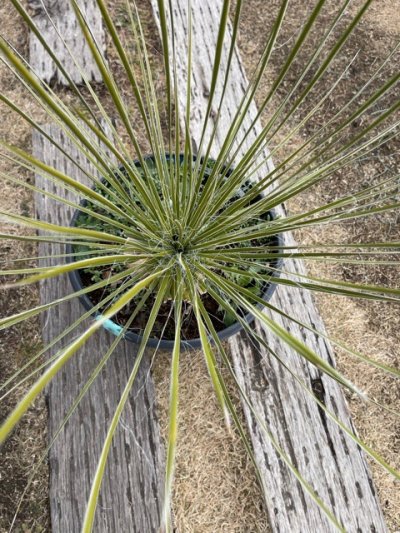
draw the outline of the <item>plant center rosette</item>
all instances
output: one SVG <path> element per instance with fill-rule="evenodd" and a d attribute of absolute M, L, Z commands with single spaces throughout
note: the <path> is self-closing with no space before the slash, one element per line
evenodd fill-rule
<path fill-rule="evenodd" d="M 191 199 L 201 198 L 208 184 L 215 160 L 201 161 L 203 176 L 196 191 L 187 191 L 187 203 L 178 207 L 180 217 L 176 216 L 176 207 L 168 229 L 161 228 L 157 237 L 143 253 L 158 255 L 161 250 L 158 266 L 176 261 L 175 268 L 181 269 L 183 259 L 188 267 L 200 261 L 217 276 L 244 289 L 248 301 L 254 294 L 257 306 L 261 308 L 260 298 L 266 302 L 270 299 L 275 288 L 274 277 L 279 276 L 281 261 L 279 253 L 283 238 L 277 233 L 252 238 L 252 229 L 276 218 L 274 210 L 258 213 L 259 209 L 254 209 L 255 217 L 247 216 L 244 221 L 231 223 L 235 218 L 233 208 L 239 200 L 242 207 L 251 212 L 264 197 L 259 194 L 250 194 L 254 186 L 253 182 L 246 180 L 213 215 L 205 220 L 202 229 L 207 229 L 211 223 L 222 233 L 229 235 L 231 231 L 243 230 L 248 239 L 212 247 L 208 257 L 207 246 L 199 249 L 196 244 L 199 240 L 191 225 L 191 212 L 195 212 L 198 203 L 195 199 L 191 211 L 186 209 Z M 131 266 L 128 261 L 70 271 L 69 275 L 73 288 L 78 292 L 122 274 L 119 280 L 104 284 L 99 288 L 79 295 L 82 304 L 97 317 L 101 316 L 114 301 L 108 297 L 120 289 L 118 297 L 122 294 L 126 277 L 122 276 Z M 251 323 L 254 317 L 218 287 L 208 287 L 206 279 L 196 275 L 202 303 L 220 339 L 225 339 L 240 331 L 244 322 Z M 129 321 L 124 337 L 128 340 L 139 344 L 155 302 L 157 286 L 149 287 L 144 301 L 142 294 L 135 295 L 112 319 L 104 322 L 104 327 L 115 335 L 119 334 Z M 129 243 L 129 232 L 121 228 L 132 224 L 132 219 L 110 213 L 94 202 L 85 199 L 81 203 L 81 210 L 76 210 L 71 221 L 71 226 L 93 230 L 126 238 Z M 175 335 L 174 298 L 174 284 L 172 280 L 170 289 L 159 310 L 147 345 L 172 351 Z M 143 209 L 136 187 L 130 180 L 130 171 L 122 166 L 115 170 L 112 182 L 103 178 L 92 189 L 114 203 L 118 197 L 115 182 L 122 186 L 136 208 Z M 198 326 L 189 291 L 185 289 L 181 315 L 181 348 L 200 348 L 201 344 Z M 146 172 L 139 161 L 133 161 L 132 166 L 141 176 L 144 183 L 151 178 L 153 187 L 162 202 L 166 201 L 163 194 L 163 184 L 153 156 L 147 156 L 145 160 Z M 185 168 L 183 154 L 176 160 L 166 154 L 164 162 L 172 175 L 182 185 Z M 68 261 L 72 262 L 90 253 L 90 248 L 84 244 L 67 244 Z M 233 170 L 224 168 L 215 176 L 214 194 L 227 182 Z M 241 248 L 245 252 L 252 249 L 252 258 L 245 254 L 244 267 L 241 263 Z M 233 262 L 225 259 L 233 249 L 239 261 Z M 109 253 L 104 242 L 104 255 Z M 196 160 L 193 156 L 192 171 Z M 260 258 L 255 254 L 260 249 Z"/>

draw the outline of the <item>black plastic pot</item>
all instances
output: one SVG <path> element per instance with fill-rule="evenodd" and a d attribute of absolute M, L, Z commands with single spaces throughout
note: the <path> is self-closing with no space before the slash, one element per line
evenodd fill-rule
<path fill-rule="evenodd" d="M 149 338 L 146 346 L 172 351 L 174 345 L 174 341 L 165 339 Z M 237 322 L 218 332 L 219 339 L 222 340 L 229 338 L 243 329 L 241 323 Z M 79 270 L 69 271 L 69 277 L 74 290 L 78 292 L 84 288 Z M 202 347 L 200 338 L 196 338 L 189 340 L 181 340 L 181 349 L 194 349 Z M 117 336 L 121 331 L 124 328 L 111 320 L 106 320 L 103 326 L 108 331 Z M 124 336 L 125 339 L 139 345 L 143 337 L 139 334 L 129 329 Z M 273 282 L 270 282 L 262 296 L 263 301 L 269 301 L 271 298 L 276 286 Z M 94 307 L 92 302 L 86 294 L 82 294 L 79 298 L 84 308 L 88 311 Z M 76 210 L 71 220 L 70 226 L 74 226 L 82 211 Z M 282 236 L 278 234 L 272 238 L 275 240 L 274 246 L 281 246 L 283 242 Z M 243 317 L 243 320 L 249 324 L 254 321 L 254 316 L 250 313 Z M 282 259 L 277 257 L 274 267 L 278 269 L 282 266 Z M 66 248 L 67 254 L 73 254 L 73 249 L 72 245 L 67 243 Z M 73 255 L 67 256 L 67 262 L 74 262 Z M 273 220 L 276 216 L 272 209 L 269 213 Z M 88 201 L 84 200 L 80 203 L 84 208 Z M 102 313 L 96 312 L 94 317 L 100 317 Z M 140 166 L 140 161 L 134 161 L 135 166 Z M 280 273 L 274 273 L 272 277 L 277 277 Z M 262 309 L 262 305 L 258 303 L 257 308 Z M 144 160 L 153 159 L 151 155 Z M 230 169 L 227 176 L 233 171 Z M 179 155 L 182 161 L 183 155 Z"/>

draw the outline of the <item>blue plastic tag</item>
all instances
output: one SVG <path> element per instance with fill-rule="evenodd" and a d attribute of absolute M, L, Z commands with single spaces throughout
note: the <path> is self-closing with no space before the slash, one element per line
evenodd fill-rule
<path fill-rule="evenodd" d="M 109 331 L 116 336 L 118 336 L 122 330 L 122 326 L 119 325 L 115 323 L 111 320 L 109 319 L 105 319 L 102 325 L 105 329 Z M 103 319 L 103 315 L 97 315 L 95 320 L 99 320 L 99 321 Z"/>

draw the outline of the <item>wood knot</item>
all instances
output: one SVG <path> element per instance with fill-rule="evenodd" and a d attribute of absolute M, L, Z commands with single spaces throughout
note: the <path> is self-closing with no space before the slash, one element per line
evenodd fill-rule
<path fill-rule="evenodd" d="M 326 403 L 324 402 L 325 396 L 325 392 L 322 380 L 320 378 L 316 378 L 311 380 L 311 384 L 312 390 L 314 394 L 321 403 Z"/>

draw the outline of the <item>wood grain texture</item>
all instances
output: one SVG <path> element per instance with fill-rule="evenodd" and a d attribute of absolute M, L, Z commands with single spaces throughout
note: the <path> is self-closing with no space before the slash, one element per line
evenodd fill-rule
<path fill-rule="evenodd" d="M 139 533 L 159 531 L 163 487 L 164 455 L 155 408 L 155 393 L 150 371 L 150 354 L 146 354 L 113 441 L 101 490 L 94 528 L 95 533 L 128 532 Z M 135 344 L 121 342 L 50 450 L 50 498 L 52 533 L 75 533 L 80 531 L 92 480 L 108 427 L 134 362 L 136 353 Z M 49 439 L 54 435 L 73 401 L 115 337 L 102 329 L 93 336 L 52 381 L 47 392 L 49 412 Z M 83 314 L 84 310 L 77 298 L 49 310 L 43 317 L 43 342 L 48 343 Z M 43 136 L 33 133 L 33 152 L 36 157 L 87 184 L 89 180 Z M 68 225 L 72 214 L 71 208 L 37 193 L 36 198 L 37 218 L 54 223 Z M 73 291 L 68 278 L 64 276 L 43 281 L 40 287 L 41 303 L 47 303 Z M 46 131 L 52 139 L 61 144 L 74 160 L 93 172 L 88 162 L 56 126 L 46 126 Z M 36 175 L 36 186 L 76 201 L 77 196 Z M 65 245 L 39 243 L 39 257 L 63 253 Z M 60 347 L 70 342 L 85 329 L 86 321 L 51 351 L 51 355 Z M 40 266 L 59 263 L 61 259 L 51 257 L 50 261 L 41 259 Z"/>
<path fill-rule="evenodd" d="M 81 73 L 70 54 L 68 48 L 90 81 L 101 82 L 102 76 L 94 60 L 89 47 L 86 42 L 71 4 L 70 0 L 31 0 L 29 4 L 34 13 L 34 20 L 38 29 L 56 56 L 61 62 L 73 81 L 78 84 L 83 82 Z M 40 78 L 47 83 L 68 85 L 67 81 L 35 35 L 31 31 L 30 38 L 30 64 L 32 68 Z M 87 21 L 93 36 L 97 43 L 100 50 L 105 54 L 105 36 L 100 12 L 95 0 L 79 0 L 79 5 Z M 57 32 L 54 25 L 58 28 L 59 34 Z"/>
<path fill-rule="evenodd" d="M 369 532 L 382 533 L 387 531 L 366 460 L 359 447 L 336 426 L 300 387 L 283 367 L 261 346 L 256 346 L 243 332 L 229 341 L 236 374 L 252 403 L 293 463 L 331 509 L 347 531 L 353 533 Z M 244 402 L 243 406 L 257 462 L 263 478 L 265 499 L 272 531 L 284 533 L 330 532 L 335 530 L 279 457 L 270 442 L 260 430 Z M 199 146 L 199 139 L 208 99 L 218 23 L 223 0 L 192 0 L 193 12 L 193 81 L 190 131 L 194 146 Z M 350 428 L 354 430 L 344 396 L 339 386 L 301 358 L 257 322 L 255 328 L 268 344 L 318 396 L 332 412 Z M 276 290 L 270 303 L 296 318 L 322 331 L 324 327 L 311 295 L 304 290 L 280 286 Z M 212 152 L 216 156 L 248 82 L 237 49 L 233 59 L 226 97 L 220 110 L 221 119 Z M 185 110 L 186 96 L 187 63 L 186 56 L 188 30 L 187 1 L 173 2 L 179 90 L 179 103 L 181 110 Z M 268 315 L 328 361 L 334 363 L 334 355 L 331 345 L 323 339 L 287 320 L 266 310 Z M 253 101 L 238 138 L 250 129 L 250 133 L 240 153 L 245 150 L 261 131 L 260 121 L 251 127 L 252 120 L 256 117 L 257 109 Z M 291 260 L 285 263 L 285 268 L 292 273 L 291 279 L 296 279 L 296 273 L 305 274 L 303 262 Z M 217 110 L 218 95 L 214 101 L 207 131 L 209 136 Z M 257 180 L 274 168 L 270 159 L 259 173 Z M 229 39 L 226 39 L 221 72 L 225 72 Z M 158 25 L 159 19 L 156 0 L 151 1 Z M 293 236 L 285 234 L 285 243 L 295 245 Z"/>

